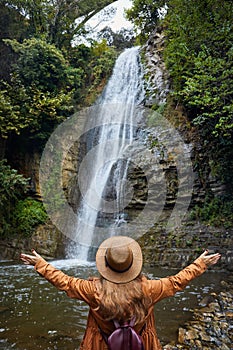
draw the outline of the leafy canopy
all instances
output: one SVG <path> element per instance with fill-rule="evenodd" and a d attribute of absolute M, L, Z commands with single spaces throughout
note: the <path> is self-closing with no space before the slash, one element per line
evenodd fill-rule
<path fill-rule="evenodd" d="M 133 22 L 135 26 L 139 31 L 140 32 L 139 36 L 141 40 L 142 41 L 146 41 L 145 40 L 152 31 L 155 30 L 157 23 L 158 25 L 159 17 L 159 9 L 160 9 L 168 2 L 164 0 L 133 0 L 133 5 L 130 9 L 126 10 L 126 15 L 129 20 Z"/>
<path fill-rule="evenodd" d="M 33 38 L 25 40 L 21 44 L 15 40 L 5 40 L 19 56 L 13 70 L 10 83 L 2 82 L 2 90 L 0 94 L 0 130 L 2 137 L 6 137 L 13 131 L 19 135 L 21 130 L 30 127 L 30 133 L 34 134 L 42 129 L 44 132 L 44 137 L 48 137 L 55 125 L 63 120 L 72 110 L 72 89 L 78 86 L 81 82 L 83 72 L 81 68 L 70 68 L 61 52 L 53 45 L 47 43 L 40 39 Z"/>
<path fill-rule="evenodd" d="M 27 130 L 31 137 L 43 139 L 47 139 L 56 125 L 64 120 L 73 113 L 76 103 L 80 103 L 85 99 L 84 95 L 95 92 L 93 96 L 97 95 L 99 86 L 110 74 L 116 58 L 116 53 L 113 48 L 109 48 L 104 40 L 100 43 L 93 44 L 91 48 L 81 45 L 71 49 L 66 58 L 61 50 L 41 39 L 34 38 L 30 39 L 26 39 L 21 43 L 15 40 L 5 40 L 6 43 L 11 46 L 18 56 L 17 62 L 12 66 L 11 82 L 1 82 L 2 89 L 0 93 L 0 136 L 7 137 L 12 133 L 20 134 L 23 130 Z"/>
<path fill-rule="evenodd" d="M 3 2 L 5 6 L 18 12 L 24 17 L 28 27 L 29 36 L 42 37 L 47 41 L 54 44 L 59 48 L 65 47 L 69 47 L 71 42 L 75 35 L 79 34 L 80 31 L 88 20 L 102 9 L 117 0 L 94 0 L 90 1 L 82 0 L 77 1 L 73 0 L 12 0 Z"/>
<path fill-rule="evenodd" d="M 170 0 L 168 12 L 165 21 L 167 29 L 167 36 L 165 52 L 165 58 L 170 74 L 175 97 L 181 101 L 187 108 L 190 116 L 197 125 L 205 126 L 206 133 L 210 132 L 221 137 L 229 137 L 233 127 L 232 84 L 233 62 L 232 58 L 233 52 L 232 48 L 233 36 L 232 25 L 233 7 L 233 3 L 226 0 L 221 2 L 214 0 L 198 0 L 194 2 L 187 0 Z"/>

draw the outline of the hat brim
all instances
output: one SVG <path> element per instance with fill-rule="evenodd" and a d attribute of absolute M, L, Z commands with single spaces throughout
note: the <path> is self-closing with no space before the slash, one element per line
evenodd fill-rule
<path fill-rule="evenodd" d="M 96 265 L 99 272 L 101 276 L 102 276 L 107 280 L 111 282 L 118 283 L 126 283 L 131 281 L 135 279 L 140 273 L 142 269 L 143 260 L 141 248 L 139 244 L 133 239 L 129 237 L 125 236 L 112 236 L 101 243 L 96 254 Z M 107 248 L 112 247 L 124 247 L 127 246 L 132 250 L 133 256 L 133 262 L 130 268 L 126 271 L 121 273 L 113 271 L 110 267 L 106 265 L 105 257 Z"/>

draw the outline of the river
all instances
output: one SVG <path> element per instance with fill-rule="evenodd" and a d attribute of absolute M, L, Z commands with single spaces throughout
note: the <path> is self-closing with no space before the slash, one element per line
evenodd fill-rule
<path fill-rule="evenodd" d="M 84 303 L 77 300 L 68 298 L 64 292 L 58 291 L 50 284 L 34 271 L 33 267 L 10 261 L 0 261 L 0 287 L 2 295 L 0 305 L 1 320 L 0 329 L 0 349 L 5 350 L 13 349 L 20 350 L 35 350 L 39 349 L 48 350 L 56 349 L 63 350 L 73 350 L 78 349 L 85 329 L 88 307 Z M 206 294 L 220 289 L 220 281 L 226 276 L 220 272 L 207 272 L 195 280 L 184 291 L 177 293 L 175 297 L 164 300 L 155 305 L 155 313 L 158 335 L 163 344 L 175 340 L 178 327 L 191 318 L 191 311 Z M 97 274 L 95 267 L 92 263 L 80 264 L 74 260 L 58 260 L 51 263 L 61 269 L 66 273 L 78 277 L 86 278 Z M 151 278 L 157 278 L 173 274 L 177 271 L 172 270 L 153 268 L 144 268 L 144 272 Z"/>

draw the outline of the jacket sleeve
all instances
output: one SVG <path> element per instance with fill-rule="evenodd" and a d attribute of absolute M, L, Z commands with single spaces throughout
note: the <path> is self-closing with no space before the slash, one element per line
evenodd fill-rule
<path fill-rule="evenodd" d="M 150 284 L 150 296 L 152 300 L 152 303 L 155 303 L 162 299 L 167 297 L 172 296 L 177 292 L 183 290 L 188 284 L 192 280 L 200 275 L 206 271 L 207 267 L 205 263 L 204 263 L 202 259 L 198 258 L 191 264 L 185 268 L 175 275 L 164 278 L 158 280 L 154 280 L 148 281 Z"/>
<path fill-rule="evenodd" d="M 95 301 L 94 295 L 96 287 L 94 282 L 73 277 L 67 275 L 62 272 L 51 265 L 46 261 L 42 257 L 36 264 L 34 268 L 37 272 L 47 280 L 58 289 L 66 292 L 67 296 L 71 298 L 76 298 L 85 302 L 92 306 Z"/>

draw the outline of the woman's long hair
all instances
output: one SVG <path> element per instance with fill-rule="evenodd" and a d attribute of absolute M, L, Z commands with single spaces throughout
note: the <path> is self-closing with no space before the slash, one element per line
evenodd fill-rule
<path fill-rule="evenodd" d="M 119 284 L 113 283 L 101 277 L 100 281 L 101 283 L 101 288 L 98 299 L 99 305 L 98 310 L 102 317 L 107 320 L 111 320 L 115 319 L 122 323 L 130 320 L 135 316 L 135 324 L 142 322 L 147 314 L 150 302 L 149 298 L 144 295 L 142 289 L 142 277 L 141 275 L 132 281 L 127 283 Z"/>

